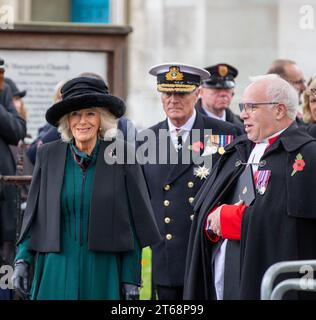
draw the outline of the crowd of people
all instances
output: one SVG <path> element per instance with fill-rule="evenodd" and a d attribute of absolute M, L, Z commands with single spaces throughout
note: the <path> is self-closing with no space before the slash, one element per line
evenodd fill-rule
<path fill-rule="evenodd" d="M 165 63 L 150 67 L 149 74 L 155 77 L 165 119 L 142 132 L 139 141 L 137 130 L 125 116 L 126 106 L 123 100 L 111 94 L 104 80 L 97 74 L 85 73 L 69 80 L 63 80 L 56 85 L 53 104 L 46 112 L 46 124 L 25 151 L 22 169 L 17 157 L 26 136 L 27 106 L 22 102 L 27 91 L 19 91 L 14 81 L 5 77 L 4 61 L 0 59 L 0 175 L 32 175 L 32 182 L 24 197 L 26 203 L 21 228 L 17 233 L 15 187 L 0 184 L 0 264 L 14 266 L 12 284 L 14 289 L 0 289 L 0 299 L 67 300 L 137 300 L 142 283 L 141 274 L 142 247 L 150 246 L 152 250 L 152 282 L 158 300 L 179 300 L 186 299 L 219 300 L 260 299 L 260 286 L 265 271 L 275 262 L 316 259 L 316 203 L 313 172 L 316 162 L 316 78 L 311 78 L 307 85 L 302 71 L 294 61 L 278 59 L 273 62 L 266 74 L 251 78 L 244 91 L 238 115 L 230 109 L 239 70 L 225 62 L 203 68 L 179 63 Z M 287 294 L 288 299 L 315 298 L 303 291 Z M 252 196 L 243 198 L 249 190 Z"/>

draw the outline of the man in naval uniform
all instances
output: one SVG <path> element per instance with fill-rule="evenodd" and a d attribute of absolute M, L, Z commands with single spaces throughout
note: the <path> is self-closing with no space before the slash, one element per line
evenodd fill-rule
<path fill-rule="evenodd" d="M 202 81 L 200 88 L 199 99 L 196 105 L 196 110 L 209 117 L 229 122 L 234 124 L 243 130 L 243 124 L 239 116 L 233 113 L 230 108 L 231 102 L 234 95 L 235 79 L 238 74 L 238 70 L 234 67 L 225 63 L 221 63 L 205 68 L 210 73 L 210 77 L 207 79 Z"/>
<path fill-rule="evenodd" d="M 182 300 L 184 272 L 186 253 L 191 224 L 194 218 L 191 204 L 197 192 L 211 171 L 211 167 L 204 163 L 217 160 L 224 151 L 224 146 L 232 141 L 233 137 L 238 134 L 237 128 L 231 124 L 204 116 L 196 112 L 194 107 L 198 97 L 200 81 L 208 78 L 209 74 L 206 70 L 191 66 L 177 63 L 166 63 L 152 67 L 148 73 L 157 77 L 157 88 L 161 95 L 162 105 L 167 118 L 163 121 L 144 131 L 151 132 L 155 138 L 150 143 L 155 145 L 156 151 L 153 161 L 144 164 L 144 171 L 155 215 L 160 232 L 164 239 L 152 247 L 153 281 L 157 290 L 158 298 L 164 300 Z M 193 156 L 200 156 L 204 159 L 203 163 L 196 164 Z M 206 145 L 205 140 L 212 142 L 212 146 Z M 160 160 L 166 156 L 166 161 Z"/>

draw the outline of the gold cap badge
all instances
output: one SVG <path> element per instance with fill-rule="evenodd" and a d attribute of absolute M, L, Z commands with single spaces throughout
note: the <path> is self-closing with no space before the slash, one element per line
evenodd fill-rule
<path fill-rule="evenodd" d="M 228 69 L 226 65 L 219 65 L 218 68 L 218 72 L 221 77 L 225 77 L 228 73 Z"/>
<path fill-rule="evenodd" d="M 165 74 L 166 80 L 171 81 L 182 81 L 183 79 L 183 73 L 181 73 L 179 67 L 175 66 L 173 66 L 169 68 L 169 72 Z"/>

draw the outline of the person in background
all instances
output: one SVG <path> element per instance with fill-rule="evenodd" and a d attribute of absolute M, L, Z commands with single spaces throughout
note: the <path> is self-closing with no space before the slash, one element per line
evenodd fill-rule
<path fill-rule="evenodd" d="M 20 140 L 18 146 L 10 146 L 13 156 L 17 165 L 17 175 L 31 175 L 33 170 L 33 164 L 31 163 L 26 155 L 27 150 L 29 146 L 24 140 Z M 20 91 L 15 83 L 12 79 L 6 77 L 5 82 L 10 88 L 12 93 L 14 105 L 21 118 L 23 118 L 27 123 L 27 110 L 25 106 L 23 98 L 26 96 L 27 92 L 26 90 Z M 28 133 L 25 138 L 32 138 Z"/>
<path fill-rule="evenodd" d="M 26 90 L 20 91 L 13 80 L 9 78 L 5 77 L 5 83 L 8 84 L 11 90 L 13 98 L 13 102 L 17 111 L 22 118 L 26 121 L 27 121 L 27 110 L 24 104 L 23 98 L 25 97 L 27 92 Z"/>
<path fill-rule="evenodd" d="M 306 88 L 306 81 L 302 70 L 295 61 L 287 59 L 275 59 L 266 74 L 276 74 L 288 82 L 294 87 L 298 94 L 299 104 L 300 106 L 302 103 L 302 95 Z M 298 110 L 296 120 L 299 125 L 304 125 L 303 119 L 303 114 Z"/>
<path fill-rule="evenodd" d="M 303 95 L 304 99 L 303 112 L 303 119 L 305 123 L 310 124 L 315 124 L 316 122 L 316 78 L 312 78 L 314 79 L 311 79 Z"/>
<path fill-rule="evenodd" d="M 0 59 L 0 175 L 15 175 L 16 171 L 16 166 L 10 149 L 10 145 L 17 145 L 19 141 L 24 139 L 26 135 L 26 123 L 24 119 L 20 117 L 14 106 L 10 87 L 4 82 L 5 76 L 4 60 Z M 14 186 L 4 185 L 1 182 L 0 187 L 0 267 L 3 265 L 12 265 L 13 263 L 15 251 L 16 231 L 16 189 Z M 9 289 L 0 289 L 0 299 L 11 299 L 11 293 Z"/>
<path fill-rule="evenodd" d="M 84 300 L 88 299 L 107 300 L 136 300 L 139 296 L 139 287 L 141 283 L 141 248 L 155 243 L 161 239 L 153 214 L 145 181 L 140 165 L 136 162 L 128 164 L 115 161 L 120 155 L 111 151 L 107 151 L 112 140 L 103 141 L 110 131 L 117 128 L 117 119 L 123 115 L 126 107 L 122 100 L 110 94 L 103 80 L 85 77 L 77 77 L 65 83 L 61 89 L 62 99 L 49 108 L 46 114 L 46 121 L 57 128 L 61 135 L 61 139 L 39 147 L 37 158 L 18 245 L 12 282 L 18 294 L 23 298 L 30 297 L 37 300 Z M 29 292 L 29 270 L 35 259 L 37 254 L 31 292 Z M 126 148 L 124 140 L 115 139 L 117 145 Z"/>
<path fill-rule="evenodd" d="M 197 101 L 196 110 L 204 115 L 220 120 L 229 122 L 239 127 L 242 133 L 243 127 L 242 121 L 239 116 L 235 115 L 230 109 L 231 102 L 234 95 L 235 79 L 238 74 L 238 70 L 229 64 L 221 63 L 216 65 L 204 68 L 210 73 L 210 77 L 207 79 L 202 81 L 199 94 L 200 99 Z"/>

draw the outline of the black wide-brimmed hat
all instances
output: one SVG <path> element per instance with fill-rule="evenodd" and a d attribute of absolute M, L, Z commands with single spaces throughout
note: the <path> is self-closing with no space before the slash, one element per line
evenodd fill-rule
<path fill-rule="evenodd" d="M 15 97 L 22 98 L 26 95 L 27 91 L 26 90 L 20 91 L 13 80 L 9 78 L 5 78 L 5 83 L 7 83 L 10 87 L 12 92 L 12 96 Z"/>
<path fill-rule="evenodd" d="M 49 108 L 46 113 L 46 118 L 47 122 L 57 127 L 60 119 L 65 115 L 71 112 L 87 108 L 99 107 L 107 109 L 117 118 L 119 118 L 125 113 L 126 107 L 124 102 L 119 98 L 110 94 L 107 86 L 103 80 L 86 77 L 76 77 L 64 84 L 61 89 L 61 93 L 62 99 Z"/>

